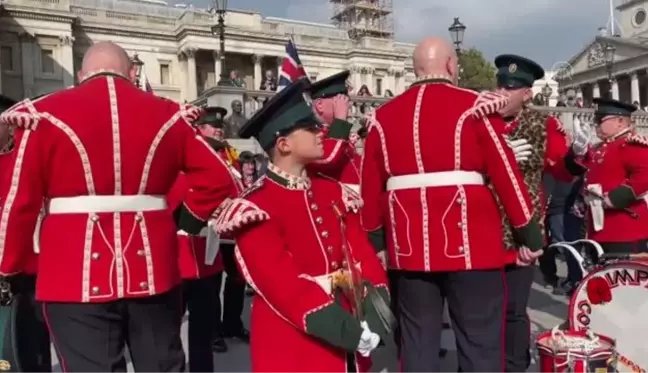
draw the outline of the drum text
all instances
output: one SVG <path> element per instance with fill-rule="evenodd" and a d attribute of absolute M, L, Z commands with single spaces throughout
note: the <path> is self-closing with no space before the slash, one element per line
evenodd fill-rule
<path fill-rule="evenodd" d="M 604 275 L 611 289 L 615 288 L 619 286 L 642 286 L 640 285 L 648 280 L 648 271 L 642 270 L 621 269 L 617 269 L 612 272 Z"/>

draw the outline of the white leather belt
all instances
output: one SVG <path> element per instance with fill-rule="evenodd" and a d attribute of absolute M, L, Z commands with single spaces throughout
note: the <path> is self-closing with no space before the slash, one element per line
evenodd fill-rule
<path fill-rule="evenodd" d="M 360 194 L 360 186 L 359 184 L 355 184 L 343 183 L 344 186 L 350 189 L 359 194 Z"/>
<path fill-rule="evenodd" d="M 49 214 L 100 213 L 142 212 L 146 211 L 157 211 L 167 209 L 167 205 L 166 198 L 162 196 L 148 195 L 133 195 L 123 196 L 109 195 L 107 196 L 82 196 L 53 198 L 49 201 L 48 210 Z"/>
<path fill-rule="evenodd" d="M 389 191 L 396 190 L 435 187 L 462 185 L 484 185 L 485 181 L 482 174 L 474 171 L 446 171 L 438 172 L 395 176 L 388 178 L 386 189 Z"/>
<path fill-rule="evenodd" d="M 199 232 L 199 234 L 195 237 L 208 237 L 208 230 L 211 228 L 205 227 Z M 235 244 L 235 240 L 229 239 L 224 239 L 222 238 L 218 241 L 222 244 Z M 177 235 L 185 236 L 189 236 L 189 235 L 186 231 L 182 230 L 177 230 Z"/>

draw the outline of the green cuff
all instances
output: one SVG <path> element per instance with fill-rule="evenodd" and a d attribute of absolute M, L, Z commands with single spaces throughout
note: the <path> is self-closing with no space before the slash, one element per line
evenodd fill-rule
<path fill-rule="evenodd" d="M 608 193 L 608 197 L 613 207 L 618 209 L 622 209 L 627 208 L 631 204 L 637 200 L 637 198 L 633 190 L 630 186 L 626 185 L 621 185 Z"/>
<path fill-rule="evenodd" d="M 533 251 L 537 251 L 543 249 L 545 242 L 545 238 L 541 227 L 537 219 L 534 216 L 527 224 L 521 227 L 514 229 L 517 242 L 527 247 Z"/>
<path fill-rule="evenodd" d="M 369 292 L 364 299 L 362 304 L 365 319 L 371 331 L 379 335 L 384 342 L 386 340 L 390 333 L 387 329 L 375 305 L 370 298 Z M 387 289 L 383 288 L 372 288 L 367 291 L 372 292 L 373 296 L 377 296 L 381 297 L 385 305 L 390 305 L 390 298 Z"/>
<path fill-rule="evenodd" d="M 328 133 L 327 138 L 336 139 L 348 140 L 353 124 L 345 120 L 338 119 L 334 119 L 332 124 L 330 125 Z"/>
<path fill-rule="evenodd" d="M 198 235 L 202 229 L 206 226 L 207 222 L 201 220 L 193 215 L 186 206 L 182 203 L 174 212 L 174 219 L 179 230 L 182 230 L 186 232 L 191 235 Z"/>
<path fill-rule="evenodd" d="M 357 349 L 363 330 L 359 322 L 349 313 L 336 303 L 334 303 L 310 314 L 306 318 L 306 332 L 315 337 L 319 338 L 336 347 L 341 348 L 349 352 L 353 352 Z"/>
<path fill-rule="evenodd" d="M 368 238 L 373 247 L 377 253 L 379 253 L 386 250 L 385 235 L 385 231 L 383 227 L 373 231 L 368 232 Z"/>

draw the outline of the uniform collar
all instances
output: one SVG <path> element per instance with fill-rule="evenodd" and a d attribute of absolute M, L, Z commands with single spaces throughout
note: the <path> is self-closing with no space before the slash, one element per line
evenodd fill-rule
<path fill-rule="evenodd" d="M 80 83 L 82 83 L 93 78 L 101 76 L 110 76 L 122 78 L 128 80 L 129 80 L 127 77 L 120 73 L 114 70 L 108 69 L 98 69 L 100 70 L 91 71 L 87 73 L 80 79 Z"/>
<path fill-rule="evenodd" d="M 280 169 L 272 163 L 268 163 L 268 167 L 266 176 L 275 182 L 288 189 L 295 190 L 305 190 L 310 188 L 311 182 L 304 172 L 303 176 L 300 177 L 292 175 Z"/>
<path fill-rule="evenodd" d="M 453 84 L 452 81 L 453 81 L 451 77 L 447 75 L 443 74 L 431 74 L 423 76 L 417 78 L 412 85 L 413 86 L 425 84 Z"/>

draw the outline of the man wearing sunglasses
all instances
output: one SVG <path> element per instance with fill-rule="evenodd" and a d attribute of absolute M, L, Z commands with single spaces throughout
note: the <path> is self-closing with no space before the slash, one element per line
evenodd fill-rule
<path fill-rule="evenodd" d="M 512 149 L 529 190 L 533 206 L 539 220 L 544 225 L 547 197 L 543 191 L 542 184 L 543 176 L 548 172 L 557 180 L 570 181 L 573 177 L 564 166 L 564 158 L 568 151 L 568 141 L 562 125 L 558 119 L 533 109 L 529 105 L 533 97 L 532 88 L 535 81 L 544 77 L 544 70 L 537 63 L 524 57 L 513 55 L 501 55 L 496 58 L 498 93 L 505 95 L 509 98 L 509 103 L 499 111 L 506 123 L 502 130 L 506 137 L 508 144 Z M 513 230 L 504 213 L 503 218 L 505 245 L 511 251 L 510 264 L 506 267 L 507 288 L 508 292 L 506 318 L 506 372 L 526 371 L 530 363 L 530 324 L 526 310 L 534 273 L 534 265 L 516 263 L 517 244 L 514 238 Z"/>
<path fill-rule="evenodd" d="M 588 211 L 586 218 L 588 222 L 588 238 L 599 242 L 607 253 L 648 252 L 648 208 L 643 196 L 648 192 L 648 139 L 635 133 L 630 114 L 638 109 L 633 105 L 610 99 L 594 99 L 597 106 L 595 113 L 595 132 L 602 141 L 594 146 L 589 146 L 592 131 L 585 125 L 575 126 L 574 142 L 565 163 L 574 174 L 585 176 L 583 192 Z"/>

